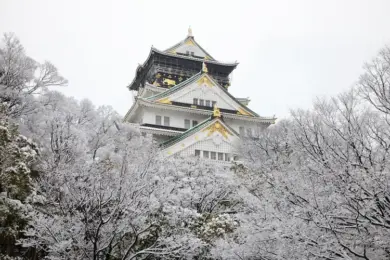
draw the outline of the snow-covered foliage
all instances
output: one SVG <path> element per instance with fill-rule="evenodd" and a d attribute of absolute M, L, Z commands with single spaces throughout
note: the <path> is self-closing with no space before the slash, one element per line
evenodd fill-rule
<path fill-rule="evenodd" d="M 29 88 L 34 72 L 22 82 L 16 90 L 3 83 L 4 88 L 11 89 L 13 99 L 18 101 L 12 103 L 7 91 L 2 91 L 3 104 L 6 116 L 19 124 L 19 130 L 39 145 L 39 158 L 36 171 L 41 174 L 29 179 L 31 188 L 28 192 L 28 211 L 18 208 L 18 213 L 28 217 L 28 224 L 23 237 L 18 241 L 26 248 L 34 248 L 37 252 L 34 257 L 44 257 L 50 259 L 100 259 L 187 258 L 207 256 L 212 242 L 233 231 L 237 225 L 237 221 L 230 217 L 240 202 L 234 195 L 236 185 L 223 170 L 196 160 L 182 160 L 162 161 L 150 136 L 143 136 L 135 129 L 121 122 L 119 115 L 109 107 L 96 107 L 88 100 L 77 101 L 58 92 L 48 90 L 45 85 L 41 87 L 38 95 L 32 96 L 33 92 Z M 5 36 L 7 53 L 13 53 L 13 48 L 19 48 L 15 63 L 23 63 L 27 60 L 17 39 Z M 2 78 L 10 81 L 11 75 Z M 2 71 L 12 71 L 8 67 Z M 16 71 L 20 66 L 14 66 Z"/>
<path fill-rule="evenodd" d="M 235 229 L 236 223 L 227 216 L 238 203 L 237 198 L 233 196 L 236 185 L 230 181 L 231 177 L 213 165 L 208 165 L 200 161 L 186 160 L 161 161 L 151 138 L 141 135 L 127 124 L 120 123 L 118 115 L 107 107 L 95 109 L 88 101 L 77 102 L 56 92 L 48 92 L 38 98 L 40 104 L 45 104 L 40 108 L 35 109 L 40 113 L 21 118 L 24 123 L 21 128 L 41 143 L 40 168 L 43 173 L 36 183 L 37 194 L 32 197 L 35 209 L 31 214 L 30 228 L 25 232 L 26 238 L 20 241 L 26 246 L 34 247 L 43 252 L 49 259 L 102 258 L 141 259 L 152 256 L 159 258 L 193 257 L 207 254 L 212 241 Z"/>
<path fill-rule="evenodd" d="M 366 71 L 355 88 L 335 98 L 315 101 L 313 109 L 292 111 L 292 118 L 278 123 L 253 138 L 244 140 L 242 148 L 242 163 L 229 167 L 213 164 L 194 158 L 161 158 L 152 139 L 121 121 L 121 117 L 109 106 L 96 107 L 88 100 L 77 101 L 47 87 L 67 84 L 53 65 L 47 62 L 41 65 L 26 56 L 20 43 L 13 35 L 7 34 L 0 52 L 0 259 L 14 259 L 18 256 L 37 259 L 290 259 L 390 259 L 390 221 L 389 155 L 390 145 L 390 48 L 383 49 L 375 60 L 365 66 Z M 16 242 L 26 250 L 11 250 Z"/>
<path fill-rule="evenodd" d="M 0 52 L 0 103 L 6 108 L 5 113 L 13 118 L 33 112 L 35 107 L 35 101 L 32 95 L 48 90 L 47 87 L 52 86 L 59 86 L 66 85 L 67 81 L 61 76 L 59 74 L 55 66 L 46 60 L 42 65 L 26 55 L 23 47 L 20 42 L 12 33 L 4 34 L 2 45 Z"/>
<path fill-rule="evenodd" d="M 257 140 L 247 140 L 243 150 L 246 168 L 239 173 L 250 191 L 264 207 L 264 212 L 258 211 L 257 221 L 264 216 L 259 226 L 271 228 L 276 234 L 268 244 L 273 250 L 268 252 L 258 248 L 256 254 L 273 259 L 390 259 L 390 253 L 390 166 L 389 162 L 390 134 L 389 116 L 390 92 L 390 52 L 386 47 L 372 63 L 366 65 L 367 71 L 362 77 L 357 87 L 332 99 L 315 101 L 313 110 L 300 110 L 292 111 L 292 118 L 269 128 L 259 136 Z M 235 244 L 236 252 L 239 247 L 246 257 L 253 247 L 246 244 Z M 259 231 L 252 240 L 267 239 Z"/>
<path fill-rule="evenodd" d="M 33 182 L 32 178 L 35 171 L 34 167 L 37 159 L 38 151 L 36 145 L 30 140 L 18 133 L 16 126 L 10 123 L 0 107 L 0 242 L 5 246 L 0 252 L 0 257 L 6 257 L 1 255 L 4 251 L 12 251 L 12 246 L 19 237 L 21 233 L 28 223 L 28 214 L 31 208 L 28 202 L 28 198 L 34 191 Z"/>

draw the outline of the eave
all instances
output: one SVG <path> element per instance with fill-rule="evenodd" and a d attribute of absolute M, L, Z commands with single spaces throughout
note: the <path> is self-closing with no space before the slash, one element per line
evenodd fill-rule
<path fill-rule="evenodd" d="M 159 135 L 170 136 L 175 136 L 179 135 L 183 133 L 182 131 L 178 131 L 166 129 L 158 128 L 154 127 L 142 126 L 143 125 L 139 126 L 140 131 L 144 133 Z"/>
<path fill-rule="evenodd" d="M 145 69 L 147 69 L 149 61 L 153 55 L 157 54 L 165 56 L 177 58 L 185 60 L 189 60 L 196 61 L 201 63 L 204 62 L 207 64 L 213 64 L 217 66 L 228 67 L 230 67 L 233 71 L 239 63 L 236 62 L 232 63 L 225 63 L 211 60 L 207 60 L 193 57 L 174 54 L 170 53 L 166 53 L 157 49 L 153 47 L 151 47 L 151 49 L 147 58 L 143 64 L 139 64 L 136 69 L 135 75 L 132 81 L 127 87 L 131 90 L 138 90 L 139 86 L 137 85 L 140 84 L 142 80 L 141 78 L 141 74 L 143 74 Z"/>
<path fill-rule="evenodd" d="M 137 98 L 144 98 L 144 94 L 148 91 L 154 92 L 158 94 L 164 92 L 168 90 L 168 88 L 166 88 L 158 87 L 148 83 L 145 83 L 143 87 L 138 90 Z"/>
<path fill-rule="evenodd" d="M 129 122 L 130 117 L 131 117 L 134 112 L 135 111 L 136 111 L 139 106 L 138 98 L 135 98 L 135 99 L 132 105 L 126 114 L 123 119 L 124 122 Z"/>
<path fill-rule="evenodd" d="M 133 123 L 128 123 L 129 125 L 134 127 L 135 128 L 139 129 L 140 132 L 143 133 L 161 135 L 167 136 L 171 136 L 173 137 L 181 134 L 185 131 L 178 131 L 167 129 L 160 128 L 148 126 L 145 126 Z"/>
<path fill-rule="evenodd" d="M 168 56 L 173 57 L 181 58 L 184 59 L 197 61 L 201 62 L 205 62 L 207 64 L 214 64 L 224 66 L 233 67 L 235 67 L 240 63 L 236 62 L 222 62 L 214 60 L 209 60 L 201 58 L 197 58 L 195 57 L 182 55 L 171 53 L 167 53 L 163 51 L 161 51 L 153 47 L 151 49 L 157 53 Z"/>
<path fill-rule="evenodd" d="M 144 88 L 149 90 L 161 93 L 166 91 L 170 88 L 167 88 L 155 86 L 149 83 L 145 83 Z"/>

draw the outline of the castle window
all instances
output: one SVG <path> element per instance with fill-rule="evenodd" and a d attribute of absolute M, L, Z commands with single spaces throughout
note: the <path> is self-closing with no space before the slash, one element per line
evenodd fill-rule
<path fill-rule="evenodd" d="M 198 104 L 198 99 L 196 98 L 193 99 L 193 104 L 196 105 Z"/>
<path fill-rule="evenodd" d="M 214 107 L 215 106 L 217 102 L 216 101 L 212 101 L 212 107 Z"/>
<path fill-rule="evenodd" d="M 203 99 L 199 99 L 199 104 L 200 106 L 204 106 L 204 100 Z"/>
<path fill-rule="evenodd" d="M 193 119 L 192 124 L 193 127 L 197 125 L 198 123 L 198 121 L 194 120 Z"/>
<path fill-rule="evenodd" d="M 170 118 L 165 116 L 164 117 L 164 126 L 170 126 Z"/>
<path fill-rule="evenodd" d="M 228 154 L 230 153 L 215 152 L 200 150 L 195 150 L 195 156 L 201 157 L 205 159 L 209 159 L 213 160 L 224 161 L 228 162 L 232 160 L 232 156 L 236 159 L 238 158 L 234 155 Z"/>
<path fill-rule="evenodd" d="M 184 128 L 189 129 L 190 127 L 190 122 L 192 122 L 188 119 L 185 119 L 184 122 Z"/>
<path fill-rule="evenodd" d="M 156 125 L 161 125 L 162 124 L 161 117 L 162 116 L 156 115 Z"/>
<path fill-rule="evenodd" d="M 210 100 L 206 100 L 206 106 L 210 107 Z"/>

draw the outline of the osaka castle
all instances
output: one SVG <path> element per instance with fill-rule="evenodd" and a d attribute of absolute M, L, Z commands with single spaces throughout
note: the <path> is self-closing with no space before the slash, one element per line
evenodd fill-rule
<path fill-rule="evenodd" d="M 275 122 L 275 117 L 263 117 L 248 108 L 250 99 L 235 97 L 229 93 L 230 85 L 229 76 L 238 64 L 218 61 L 196 42 L 190 28 L 187 37 L 178 43 L 163 51 L 152 47 L 145 62 L 137 67 L 134 79 L 128 87 L 134 94 L 134 101 L 123 121 L 133 124 L 144 134 L 150 134 L 159 145 L 163 156 L 198 156 L 206 159 L 226 162 L 239 159 L 239 143 L 244 138 L 251 138 L 264 129 Z"/>

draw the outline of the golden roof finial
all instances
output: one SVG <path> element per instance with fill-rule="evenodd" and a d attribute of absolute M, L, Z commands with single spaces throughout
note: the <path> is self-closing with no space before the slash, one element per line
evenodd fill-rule
<path fill-rule="evenodd" d="M 214 109 L 213 114 L 214 117 L 221 117 L 221 113 L 219 109 L 216 105 L 214 105 Z"/>
<path fill-rule="evenodd" d="M 205 62 L 203 62 L 202 67 L 202 72 L 207 73 L 208 73 L 208 70 Z"/>
<path fill-rule="evenodd" d="M 188 31 L 188 37 L 193 37 L 191 26 L 189 26 Z"/>

